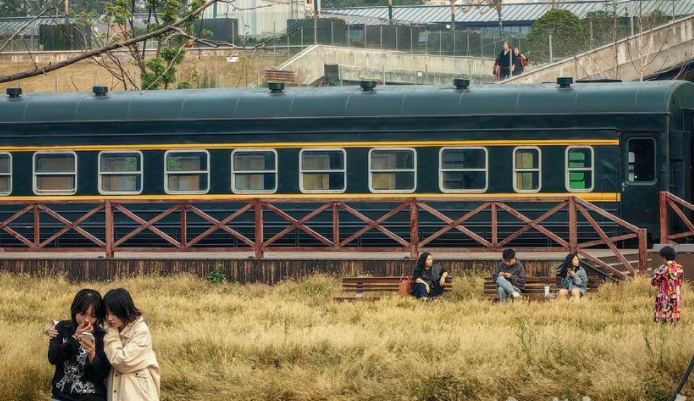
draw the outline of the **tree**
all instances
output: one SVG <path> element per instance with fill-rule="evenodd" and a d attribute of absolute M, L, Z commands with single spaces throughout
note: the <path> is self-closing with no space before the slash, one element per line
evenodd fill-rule
<path fill-rule="evenodd" d="M 529 58 L 539 61 L 548 61 L 550 57 L 550 34 L 551 38 L 552 53 L 553 57 L 557 59 L 575 55 L 581 48 L 584 31 L 578 17 L 566 10 L 558 9 L 553 9 L 544 14 L 541 18 L 535 21 L 532 25 L 526 41 L 526 50 Z"/>
<path fill-rule="evenodd" d="M 24 0 L 2 0 L 0 3 L 0 17 L 11 17 L 24 16 L 27 12 L 25 8 L 26 4 Z"/>
<path fill-rule="evenodd" d="M 111 53 L 115 50 L 124 48 L 137 58 L 138 65 L 144 65 L 144 53 L 141 59 L 138 44 L 151 39 L 166 40 L 170 43 L 183 43 L 178 49 L 179 53 L 183 52 L 184 47 L 196 41 L 204 41 L 188 33 L 192 31 L 196 19 L 205 9 L 221 0 L 208 0 L 204 3 L 200 0 L 195 0 L 186 6 L 182 6 L 180 17 L 174 20 L 162 20 L 148 28 L 147 33 L 137 36 L 126 32 L 123 36 L 120 32 L 114 35 L 109 31 L 105 38 L 105 42 L 95 49 L 89 50 L 62 61 L 43 67 L 36 66 L 34 69 L 0 76 L 0 83 L 9 82 L 32 77 L 54 71 L 87 59 L 91 59 L 108 69 L 102 62 L 98 61 L 104 55 L 109 56 L 120 69 L 121 76 L 110 70 L 115 77 L 122 81 L 126 89 L 128 89 L 127 82 L 131 83 L 131 87 L 136 87 L 133 80 L 125 70 L 117 56 Z M 176 57 L 172 57 L 167 69 L 161 72 L 162 78 L 176 63 Z M 121 13 L 116 22 L 123 23 L 125 14 Z M 129 23 L 133 26 L 133 20 L 131 16 Z M 0 46 L 0 51 L 5 47 L 6 43 Z"/>

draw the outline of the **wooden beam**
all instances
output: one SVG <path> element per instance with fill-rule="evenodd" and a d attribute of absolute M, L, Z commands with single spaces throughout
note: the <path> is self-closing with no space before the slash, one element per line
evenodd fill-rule
<path fill-rule="evenodd" d="M 448 231 L 455 228 L 482 245 L 487 247 L 492 245 L 490 242 L 468 229 L 460 225 L 463 223 L 463 222 L 476 215 L 488 207 L 490 203 L 486 202 L 454 221 L 432 207 L 420 201 L 417 205 L 434 216 L 447 223 L 448 224 L 422 241 L 421 244 L 423 246 L 429 243 L 443 234 Z"/>
<path fill-rule="evenodd" d="M 415 260 L 418 256 L 419 242 L 419 236 L 418 234 L 419 228 L 418 204 L 415 198 L 410 201 L 410 257 Z"/>
<path fill-rule="evenodd" d="M 503 247 L 512 239 L 513 235 L 519 235 L 531 228 L 533 228 L 542 233 L 559 244 L 564 247 L 569 248 L 569 244 L 564 240 L 537 223 L 536 221 L 541 221 L 555 213 L 566 205 L 566 202 L 562 202 L 535 220 L 532 220 L 506 204 L 499 203 L 499 207 L 500 207 L 513 216 L 527 224 L 524 231 L 520 231 L 524 229 L 518 231 L 499 243 L 499 247 Z"/>
<path fill-rule="evenodd" d="M 114 257 L 114 244 L 114 220 L 112 204 L 111 200 L 106 200 L 105 205 L 105 257 L 110 259 Z"/>
<path fill-rule="evenodd" d="M 331 203 L 324 204 L 307 215 L 298 220 L 271 204 L 263 202 L 263 206 L 291 223 L 289 227 L 287 227 L 266 241 L 262 244 L 266 247 L 274 242 L 289 232 L 295 229 L 300 229 L 327 246 L 332 248 L 333 244 L 329 240 L 312 229 L 305 225 L 307 221 L 331 207 Z"/>
<path fill-rule="evenodd" d="M 602 229 L 592 217 L 585 209 L 585 208 L 581 206 L 577 209 L 584 217 L 591 226 L 600 237 L 624 266 L 628 270 L 633 274 L 635 274 L 635 270 L 631 264 L 609 239 L 609 238 Z"/>
<path fill-rule="evenodd" d="M 669 227 L 668 210 L 668 202 L 667 204 L 668 196 L 668 192 L 662 191 L 659 194 L 659 199 L 660 233 L 660 243 L 668 243 L 668 231 Z"/>
<path fill-rule="evenodd" d="M 213 224 L 213 226 L 186 243 L 186 249 L 191 247 L 210 235 L 212 233 L 221 229 L 251 247 L 255 246 L 254 242 L 249 239 L 245 236 L 227 226 L 228 223 L 247 211 L 253 207 L 253 203 L 247 203 L 247 204 L 221 221 L 219 221 L 196 207 L 187 204 L 187 209 L 207 221 Z"/>
<path fill-rule="evenodd" d="M 129 218 L 140 224 L 140 226 L 115 242 L 113 247 L 118 247 L 126 241 L 138 233 L 146 229 L 150 230 L 158 236 L 175 246 L 175 247 L 180 248 L 181 244 L 170 236 L 154 226 L 155 223 L 179 209 L 179 205 L 177 204 L 172 206 L 149 221 L 144 220 L 120 204 L 115 203 L 114 206 L 117 210 L 124 214 Z"/>
<path fill-rule="evenodd" d="M 104 204 L 100 204 L 79 218 L 73 223 L 48 207 L 43 205 L 38 206 L 42 211 L 64 224 L 66 226 L 41 243 L 38 247 L 44 247 L 71 229 L 77 232 L 97 245 L 101 247 L 105 246 L 104 242 L 94 236 L 90 233 L 78 226 L 80 224 L 104 208 Z"/>
<path fill-rule="evenodd" d="M 361 220 L 367 224 L 367 226 L 361 229 L 340 243 L 340 247 L 344 246 L 373 228 L 375 228 L 404 247 L 410 249 L 410 244 L 406 241 L 381 225 L 384 221 L 408 207 L 409 203 L 408 202 L 404 202 L 375 221 L 374 221 L 352 208 L 346 204 L 342 203 L 341 207 L 348 212 Z"/>

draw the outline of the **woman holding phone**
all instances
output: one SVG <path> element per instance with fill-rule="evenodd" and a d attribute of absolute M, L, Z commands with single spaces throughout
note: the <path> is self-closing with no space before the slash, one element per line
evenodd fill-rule
<path fill-rule="evenodd" d="M 104 351 L 104 331 L 101 327 L 105 316 L 102 298 L 98 291 L 87 289 L 78 291 L 72 302 L 70 310 L 72 320 L 60 321 L 54 327 L 55 336 L 51 336 L 48 352 L 48 361 L 56 367 L 52 382 L 52 397 L 54 401 L 105 401 L 107 397 L 107 389 L 104 381 L 108 376 L 111 368 Z"/>
<path fill-rule="evenodd" d="M 104 339 L 105 353 L 113 368 L 108 378 L 109 401 L 158 401 L 160 397 L 160 371 L 157 359 L 152 348 L 152 341 L 149 329 L 142 316 L 141 312 L 135 305 L 131 296 L 126 289 L 119 288 L 107 292 L 104 297 L 107 327 Z"/>
<path fill-rule="evenodd" d="M 572 253 L 567 255 L 564 261 L 557 270 L 557 274 L 561 281 L 561 288 L 558 294 L 560 298 L 568 298 L 570 297 L 575 300 L 581 299 L 587 293 L 588 277 L 586 271 L 581 267 L 580 260 L 577 254 Z"/>

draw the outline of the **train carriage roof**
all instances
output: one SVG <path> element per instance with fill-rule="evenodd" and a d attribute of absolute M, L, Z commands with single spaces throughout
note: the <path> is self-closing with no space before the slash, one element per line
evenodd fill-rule
<path fill-rule="evenodd" d="M 694 84 L 684 81 L 658 81 L 652 82 L 602 83 L 575 83 L 568 89 L 559 89 L 556 84 L 472 85 L 468 90 L 457 90 L 450 86 L 380 86 L 371 92 L 364 92 L 358 87 L 300 88 L 287 88 L 281 93 L 270 93 L 266 88 L 244 89 L 222 89 L 112 92 L 99 98 L 90 92 L 56 93 L 27 93 L 18 98 L 0 97 L 0 123 L 19 122 L 135 121 L 270 118 L 430 116 L 561 114 L 646 113 L 666 113 L 675 108 L 694 108 Z"/>

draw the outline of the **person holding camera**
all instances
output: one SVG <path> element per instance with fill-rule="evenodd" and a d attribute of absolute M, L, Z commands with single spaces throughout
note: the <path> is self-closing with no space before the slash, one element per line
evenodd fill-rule
<path fill-rule="evenodd" d="M 49 341 L 48 358 L 49 362 L 56 367 L 52 381 L 52 401 L 105 401 L 107 397 L 107 390 L 105 380 L 108 376 L 111 369 L 109 362 L 104 352 L 104 337 L 105 333 L 101 328 L 105 316 L 102 298 L 98 291 L 87 289 L 78 291 L 71 304 L 71 320 L 57 322 L 50 330 L 54 333 Z"/>
<path fill-rule="evenodd" d="M 434 265 L 434 260 L 432 255 L 428 252 L 424 252 L 419 256 L 417 264 L 413 270 L 413 274 L 414 286 L 411 294 L 417 298 L 435 298 L 443 294 L 445 283 L 448 273 L 445 269 L 438 265 Z"/>
<path fill-rule="evenodd" d="M 564 261 L 560 266 L 557 273 L 561 280 L 561 288 L 558 293 L 559 298 L 568 298 L 570 295 L 573 299 L 577 300 L 584 296 L 587 291 L 588 279 L 586 271 L 580 265 L 580 260 L 577 254 L 570 253 L 572 254 L 567 255 Z"/>
<path fill-rule="evenodd" d="M 492 280 L 495 284 L 499 301 L 501 304 L 511 297 L 514 299 L 521 297 L 521 291 L 525 290 L 526 278 L 526 274 L 523 264 L 516 259 L 516 255 L 514 250 L 509 248 L 504 250 L 502 254 L 503 261 L 499 263 L 492 275 Z"/>

